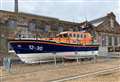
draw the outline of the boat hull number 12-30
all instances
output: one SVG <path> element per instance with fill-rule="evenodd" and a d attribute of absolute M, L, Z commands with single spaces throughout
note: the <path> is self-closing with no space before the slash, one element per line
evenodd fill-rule
<path fill-rule="evenodd" d="M 29 45 L 29 49 L 34 50 L 42 51 L 44 49 L 42 48 L 44 47 L 40 46 Z"/>

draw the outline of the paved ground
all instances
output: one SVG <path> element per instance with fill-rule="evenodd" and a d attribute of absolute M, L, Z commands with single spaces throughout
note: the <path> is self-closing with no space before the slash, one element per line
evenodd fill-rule
<path fill-rule="evenodd" d="M 75 62 L 71 63 L 66 63 L 63 65 L 60 64 L 56 66 L 52 64 L 53 65 L 43 64 L 41 65 L 37 64 L 33 65 L 19 64 L 13 65 L 11 73 L 7 73 L 7 72 L 3 70 L 2 75 L 2 82 L 48 82 L 52 80 L 58 79 L 71 76 L 78 75 L 90 72 L 94 72 L 95 71 L 104 69 L 109 68 L 120 65 L 120 60 L 118 59 L 112 59 L 108 61 L 105 61 L 101 59 L 96 63 L 90 62 L 83 62 L 80 64 L 79 62 L 79 64 Z M 108 76 L 100 75 L 102 76 L 97 76 L 89 77 L 81 79 L 73 80 L 71 82 L 120 82 L 118 78 L 120 77 L 120 73 L 113 73 Z M 107 78 L 111 77 L 113 78 L 110 78 L 114 80 L 112 81 L 107 80 Z M 114 76 L 115 74 L 115 78 L 113 77 L 112 77 L 112 75 Z M 103 78 L 104 80 L 102 81 L 101 79 Z M 71 81 L 67 81 L 69 82 Z"/>
<path fill-rule="evenodd" d="M 120 72 L 112 72 L 114 73 L 101 74 L 96 76 L 92 76 L 79 79 L 80 78 L 72 80 L 68 81 L 64 81 L 67 82 L 120 82 Z"/>

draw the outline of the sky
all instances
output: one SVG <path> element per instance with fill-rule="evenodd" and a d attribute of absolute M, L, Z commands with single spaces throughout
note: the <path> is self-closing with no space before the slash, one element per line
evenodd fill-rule
<path fill-rule="evenodd" d="M 114 12 L 116 16 L 117 21 L 120 23 L 120 0 L 18 0 L 19 2 L 19 12 L 23 12 L 30 13 L 38 15 L 53 17 L 57 18 L 61 20 L 64 20 L 74 22 L 81 22 L 86 20 L 90 21 L 88 20 L 93 20 L 97 18 L 105 16 L 106 14 L 110 12 Z M 14 11 L 14 0 L 0 0 L 0 10 L 3 10 Z"/>

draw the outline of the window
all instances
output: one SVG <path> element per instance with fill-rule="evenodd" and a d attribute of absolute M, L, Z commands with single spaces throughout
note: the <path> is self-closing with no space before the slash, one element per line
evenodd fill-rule
<path fill-rule="evenodd" d="M 16 21 L 14 20 L 8 20 L 8 26 L 11 28 L 15 28 L 17 25 Z"/>
<path fill-rule="evenodd" d="M 111 27 L 114 28 L 114 20 L 112 19 L 111 18 L 110 23 Z"/>
<path fill-rule="evenodd" d="M 117 37 L 114 37 L 114 45 L 117 46 L 118 45 L 118 41 Z"/>
<path fill-rule="evenodd" d="M 84 38 L 86 38 L 86 34 L 84 34 Z"/>
<path fill-rule="evenodd" d="M 120 44 L 120 36 L 118 37 L 119 41 L 119 46 Z"/>
<path fill-rule="evenodd" d="M 51 30 L 51 26 L 49 25 L 45 25 L 44 32 L 49 32 Z"/>
<path fill-rule="evenodd" d="M 77 38 L 79 38 L 79 34 L 77 34 Z"/>
<path fill-rule="evenodd" d="M 69 37 L 72 37 L 72 34 L 69 34 Z"/>
<path fill-rule="evenodd" d="M 58 29 L 58 32 L 63 32 L 63 27 L 61 25 Z"/>
<path fill-rule="evenodd" d="M 81 34 L 81 38 L 83 38 L 83 34 Z"/>
<path fill-rule="evenodd" d="M 76 34 L 73 34 L 74 39 L 76 36 Z"/>
<path fill-rule="evenodd" d="M 120 35 L 119 37 L 119 45 L 120 43 Z"/>
<path fill-rule="evenodd" d="M 60 38 L 62 38 L 62 35 L 59 35 Z"/>
<path fill-rule="evenodd" d="M 102 35 L 102 46 L 106 46 L 106 36 L 104 35 Z"/>
<path fill-rule="evenodd" d="M 108 36 L 108 45 L 111 46 L 112 46 L 112 36 Z"/>
<path fill-rule="evenodd" d="M 32 22 L 30 23 L 29 24 L 29 29 L 30 31 L 34 31 L 36 26 L 36 24 Z"/>
<path fill-rule="evenodd" d="M 63 34 L 63 38 L 64 36 L 65 38 L 68 37 L 68 34 Z"/>

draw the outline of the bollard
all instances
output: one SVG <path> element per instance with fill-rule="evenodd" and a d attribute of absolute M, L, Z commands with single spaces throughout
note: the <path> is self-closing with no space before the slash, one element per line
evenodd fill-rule
<path fill-rule="evenodd" d="M 6 63 L 6 57 L 4 57 L 3 60 L 3 67 L 6 71 L 6 66 L 7 68 Z"/>
<path fill-rule="evenodd" d="M 3 60 L 3 68 L 8 72 L 12 71 L 11 70 L 11 67 L 12 63 L 11 62 L 11 58 L 6 58 L 6 56 Z"/>
<path fill-rule="evenodd" d="M 11 58 L 7 58 L 7 69 L 9 73 L 11 70 L 11 64 L 12 66 L 11 62 Z"/>

